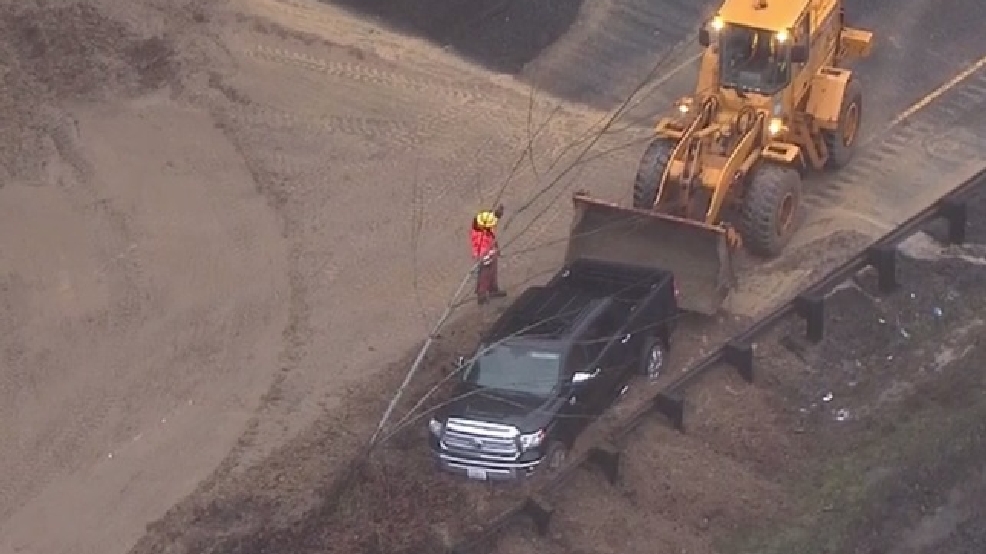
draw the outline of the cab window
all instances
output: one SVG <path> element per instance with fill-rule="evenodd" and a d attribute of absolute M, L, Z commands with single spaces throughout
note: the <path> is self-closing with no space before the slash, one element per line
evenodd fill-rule
<path fill-rule="evenodd" d="M 773 32 L 736 25 L 728 25 L 720 32 L 720 86 L 734 89 L 741 93 L 754 92 L 771 95 L 783 89 L 790 80 L 789 41 L 783 42 Z"/>

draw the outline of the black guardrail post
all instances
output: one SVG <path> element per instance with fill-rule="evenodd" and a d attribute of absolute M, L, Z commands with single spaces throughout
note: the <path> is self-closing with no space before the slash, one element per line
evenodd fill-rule
<path fill-rule="evenodd" d="M 526 499 L 523 510 L 533 521 L 535 529 L 539 535 L 546 535 L 548 531 L 551 519 L 554 513 L 554 507 L 547 499 L 537 494 L 533 494 Z"/>
<path fill-rule="evenodd" d="M 669 392 L 660 392 L 654 399 L 653 404 L 654 409 L 668 418 L 674 428 L 682 432 L 684 431 L 684 403 L 681 395 Z"/>
<path fill-rule="evenodd" d="M 617 484 L 620 476 L 619 471 L 622 452 L 614 445 L 607 441 L 592 447 L 588 450 L 588 460 L 600 468 L 607 480 L 612 485 Z"/>
<path fill-rule="evenodd" d="M 825 304 L 825 298 L 822 294 L 812 293 L 806 293 L 796 297 L 794 302 L 795 312 L 806 322 L 806 339 L 813 343 L 819 343 L 824 337 L 825 316 L 824 312 Z"/>
<path fill-rule="evenodd" d="M 943 200 L 940 205 L 940 212 L 942 217 L 946 220 L 948 226 L 947 239 L 949 245 L 960 245 L 966 243 L 966 237 L 968 214 L 968 206 L 966 201 L 952 197 L 948 197 Z"/>
<path fill-rule="evenodd" d="M 733 339 L 726 343 L 724 347 L 723 356 L 724 361 L 735 369 L 748 384 L 754 382 L 754 361 L 753 348 L 751 343 L 743 341 L 743 342 Z"/>
<path fill-rule="evenodd" d="M 877 244 L 868 248 L 866 254 L 868 264 L 877 271 L 878 287 L 880 293 L 889 293 L 895 291 L 899 285 L 897 278 L 897 246 L 890 244 Z"/>

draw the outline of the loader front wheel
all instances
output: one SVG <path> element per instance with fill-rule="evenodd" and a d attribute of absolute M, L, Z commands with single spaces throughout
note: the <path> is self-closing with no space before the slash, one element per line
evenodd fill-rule
<path fill-rule="evenodd" d="M 633 208 L 649 210 L 653 208 L 657 198 L 661 181 L 675 145 L 666 139 L 658 138 L 651 142 L 642 157 L 640 163 L 634 184 L 633 197 Z"/>
<path fill-rule="evenodd" d="M 849 164 L 855 153 L 863 112 L 861 87 L 857 81 L 851 79 L 845 90 L 839 117 L 838 129 L 822 132 L 829 154 L 826 168 L 833 170 L 840 169 Z"/>
<path fill-rule="evenodd" d="M 794 169 L 771 165 L 761 165 L 751 176 L 742 207 L 741 236 L 746 247 L 753 254 L 765 257 L 775 257 L 783 250 L 793 235 L 801 198 L 801 175 Z"/>

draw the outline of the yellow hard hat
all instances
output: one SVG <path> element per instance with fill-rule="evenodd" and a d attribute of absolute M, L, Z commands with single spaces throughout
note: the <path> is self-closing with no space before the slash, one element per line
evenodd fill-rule
<path fill-rule="evenodd" d="M 497 224 L 498 220 L 497 216 L 491 211 L 483 211 L 478 213 L 475 220 L 478 226 L 482 228 L 489 229 L 493 227 Z"/>

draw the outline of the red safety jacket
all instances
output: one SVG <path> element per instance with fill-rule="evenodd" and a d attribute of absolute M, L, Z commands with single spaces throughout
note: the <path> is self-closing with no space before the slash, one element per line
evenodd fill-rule
<path fill-rule="evenodd" d="M 496 238 L 495 233 L 491 230 L 480 229 L 473 225 L 470 234 L 473 258 L 478 261 L 491 250 L 496 247 Z"/>

